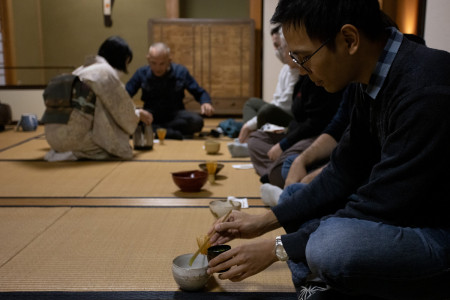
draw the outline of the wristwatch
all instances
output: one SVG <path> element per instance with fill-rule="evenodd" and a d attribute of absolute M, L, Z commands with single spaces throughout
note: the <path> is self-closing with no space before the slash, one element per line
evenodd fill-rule
<path fill-rule="evenodd" d="M 281 236 L 277 236 L 275 242 L 275 253 L 279 261 L 286 261 L 289 259 L 288 255 L 285 250 L 282 243 Z"/>

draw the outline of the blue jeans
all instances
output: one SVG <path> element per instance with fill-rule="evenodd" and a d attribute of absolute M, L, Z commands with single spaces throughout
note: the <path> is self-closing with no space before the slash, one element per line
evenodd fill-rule
<path fill-rule="evenodd" d="M 288 260 L 287 263 L 292 275 L 292 280 L 295 287 L 299 292 L 302 284 L 304 284 L 308 275 L 311 273 L 309 268 L 307 264 L 303 262 L 298 263 Z M 289 198 L 298 190 L 303 188 L 307 184 L 299 183 L 294 183 L 284 188 L 278 200 L 278 204 L 282 203 L 285 199 Z"/>
<path fill-rule="evenodd" d="M 311 234 L 306 246 L 306 262 L 297 264 L 297 271 L 301 271 L 305 275 L 305 266 L 334 289 L 350 295 L 364 295 L 378 297 L 382 299 L 434 299 L 450 299 L 450 229 L 399 227 L 365 220 L 331 217 L 321 221 L 319 227 Z"/>
<path fill-rule="evenodd" d="M 428 299 L 432 300 L 443 299 L 450 299 L 450 229 L 419 228 L 399 227 L 365 220 L 331 217 L 321 221 L 319 227 L 311 234 L 306 247 L 306 261 L 297 263 L 288 260 L 288 265 L 291 271 L 294 285 L 298 291 L 312 273 L 318 276 L 329 285 L 335 289 L 348 294 L 363 295 L 378 297 L 382 299 Z M 306 184 L 298 183 L 285 188 L 279 198 L 279 204 L 298 190 L 303 188 Z"/>
<path fill-rule="evenodd" d="M 288 156 L 284 161 L 282 165 L 281 172 L 281 174 L 284 180 L 286 180 L 289 170 L 292 164 L 295 159 L 299 154 L 295 154 Z"/>
<path fill-rule="evenodd" d="M 289 198 L 297 191 L 303 188 L 303 187 L 307 185 L 303 183 L 294 183 L 284 188 L 279 198 L 278 203 L 281 203 L 286 200 L 285 199 Z"/>

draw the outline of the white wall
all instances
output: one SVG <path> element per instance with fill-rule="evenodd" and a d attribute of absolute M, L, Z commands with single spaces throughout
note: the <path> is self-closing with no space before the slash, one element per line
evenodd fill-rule
<path fill-rule="evenodd" d="M 428 46 L 432 48 L 441 49 L 450 52 L 450 35 L 448 31 L 450 27 L 450 20 L 449 16 L 450 8 L 450 1 L 446 0 L 427 0 L 424 38 Z"/>
<path fill-rule="evenodd" d="M 276 58 L 270 34 L 271 25 L 270 24 L 270 20 L 273 14 L 278 3 L 278 0 L 263 0 L 263 64 L 262 68 L 263 74 L 262 78 L 263 82 L 262 85 L 262 89 L 263 99 L 269 103 L 273 98 L 273 97 L 278 79 L 278 75 L 282 67 L 282 63 Z"/>
<path fill-rule="evenodd" d="M 37 115 L 38 120 L 40 120 L 45 110 L 45 107 L 43 97 L 43 89 L 20 90 L 20 89 L 14 90 L 7 89 L 3 90 L 0 90 L 0 101 L 10 105 L 12 112 L 12 121 L 18 121 L 21 115 L 27 113 L 31 113 Z"/>

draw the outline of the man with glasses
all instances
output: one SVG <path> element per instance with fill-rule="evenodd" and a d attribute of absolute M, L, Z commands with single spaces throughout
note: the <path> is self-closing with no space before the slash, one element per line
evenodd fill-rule
<path fill-rule="evenodd" d="M 280 0 L 271 22 L 281 23 L 292 55 L 312 81 L 331 92 L 339 90 L 353 82 L 349 91 L 351 112 L 350 124 L 333 153 L 329 165 L 307 186 L 263 215 L 250 215 L 240 212 L 233 212 L 227 222 L 214 225 L 217 232 L 211 239 L 214 244 L 227 242 L 236 237 L 253 238 L 282 226 L 287 232 L 274 240 L 262 239 L 236 247 L 209 262 L 209 274 L 230 267 L 229 271 L 222 273 L 219 278 L 240 281 L 261 271 L 278 260 L 290 260 L 304 265 L 303 285 L 297 287 L 300 299 L 364 299 L 450 299 L 450 210 L 448 206 L 450 186 L 444 182 L 450 168 L 450 53 L 428 48 L 407 39 L 395 28 L 384 28 L 378 0 Z"/>
<path fill-rule="evenodd" d="M 307 73 L 309 74 L 313 72 L 305 65 L 320 49 L 322 49 L 329 41 L 329 39 L 328 38 L 325 42 L 320 45 L 318 49 L 314 51 L 311 55 L 308 55 L 301 60 L 298 57 L 298 55 L 289 51 L 289 55 L 293 61 L 294 62 L 299 66 Z"/>

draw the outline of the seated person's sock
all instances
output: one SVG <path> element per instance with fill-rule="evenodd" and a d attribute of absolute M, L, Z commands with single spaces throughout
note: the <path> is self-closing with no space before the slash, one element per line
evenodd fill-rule
<path fill-rule="evenodd" d="M 261 198 L 264 204 L 265 204 L 272 207 L 276 205 L 277 205 L 280 196 L 283 190 L 277 186 L 269 184 L 270 183 L 264 183 L 260 188 L 261 194 Z"/>
<path fill-rule="evenodd" d="M 50 162 L 63 161 L 75 161 L 78 159 L 77 158 L 71 151 L 63 152 L 57 152 L 52 149 L 44 155 L 44 158 L 45 160 Z"/>
<path fill-rule="evenodd" d="M 227 144 L 228 148 L 229 151 L 233 158 L 234 157 L 249 157 L 248 147 L 247 143 L 240 143 L 238 139 L 235 139 L 234 142 L 230 143 Z"/>

